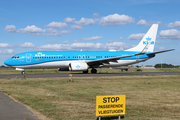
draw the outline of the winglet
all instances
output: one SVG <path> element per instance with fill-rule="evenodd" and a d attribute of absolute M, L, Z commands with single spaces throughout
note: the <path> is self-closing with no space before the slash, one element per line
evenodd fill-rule
<path fill-rule="evenodd" d="M 148 50 L 149 47 L 151 43 L 151 41 L 148 42 L 148 43 L 140 53 L 134 55 L 140 55 L 145 54 Z"/>
<path fill-rule="evenodd" d="M 142 51 L 141 54 L 145 54 L 147 52 L 149 47 L 151 43 L 151 41 L 148 41 L 148 43 Z"/>

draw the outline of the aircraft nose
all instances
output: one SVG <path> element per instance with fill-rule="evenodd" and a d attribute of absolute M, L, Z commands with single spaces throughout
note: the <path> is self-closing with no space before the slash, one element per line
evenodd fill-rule
<path fill-rule="evenodd" d="M 5 61 L 4 64 L 8 66 L 12 65 L 11 64 L 11 60 L 9 59 Z"/>

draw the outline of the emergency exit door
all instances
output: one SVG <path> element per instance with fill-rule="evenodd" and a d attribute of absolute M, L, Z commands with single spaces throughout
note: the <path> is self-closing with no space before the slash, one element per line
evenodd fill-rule
<path fill-rule="evenodd" d="M 27 53 L 26 56 L 26 62 L 31 62 L 31 54 Z"/>

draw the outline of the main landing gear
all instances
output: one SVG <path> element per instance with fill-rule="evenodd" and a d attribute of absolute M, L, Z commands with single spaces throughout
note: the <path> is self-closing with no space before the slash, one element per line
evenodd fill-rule
<path fill-rule="evenodd" d="M 91 69 L 91 73 L 97 73 L 97 70 L 93 68 Z M 87 74 L 88 73 L 88 69 L 87 71 L 83 71 L 84 74 Z"/>
<path fill-rule="evenodd" d="M 92 67 L 91 73 L 97 73 L 97 70 L 93 68 Z"/>
<path fill-rule="evenodd" d="M 25 73 L 25 71 L 23 71 L 20 73 L 24 75 Z"/>

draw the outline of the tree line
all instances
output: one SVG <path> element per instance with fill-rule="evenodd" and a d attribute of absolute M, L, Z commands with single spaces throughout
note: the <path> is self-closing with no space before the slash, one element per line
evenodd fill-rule
<path fill-rule="evenodd" d="M 170 64 L 162 63 L 164 64 L 157 64 L 153 67 L 158 68 L 179 68 L 179 66 L 177 66 Z"/>

